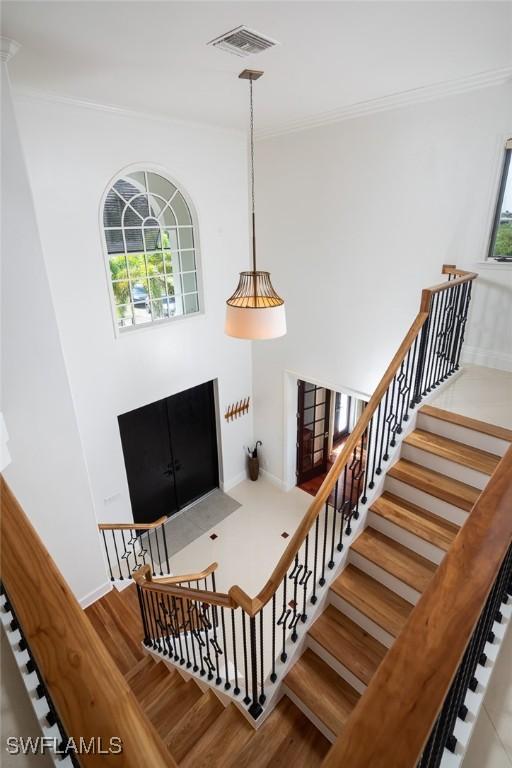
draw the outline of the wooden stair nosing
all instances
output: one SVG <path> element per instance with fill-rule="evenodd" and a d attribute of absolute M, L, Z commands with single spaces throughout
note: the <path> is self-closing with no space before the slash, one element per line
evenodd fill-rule
<path fill-rule="evenodd" d="M 431 495 L 468 512 L 472 509 L 481 492 L 479 489 L 410 461 L 402 458 L 388 470 L 388 476 L 412 486 Z"/>
<path fill-rule="evenodd" d="M 477 472 L 487 475 L 491 475 L 497 467 L 501 457 L 484 450 L 468 445 L 429 431 L 417 428 L 405 438 L 404 443 L 410 446 L 455 463 Z"/>
<path fill-rule="evenodd" d="M 368 684 L 375 671 L 387 652 L 387 648 L 333 606 L 329 605 L 308 631 L 308 635 L 327 651 L 334 658 L 363 683 Z"/>
<path fill-rule="evenodd" d="M 361 695 L 310 649 L 306 650 L 287 674 L 284 680 L 285 685 L 304 703 L 306 707 L 324 723 L 330 731 L 338 736 Z"/>
<path fill-rule="evenodd" d="M 370 506 L 370 511 L 422 539 L 445 551 L 448 550 L 459 530 L 459 526 L 388 491 L 384 491 Z"/>
<path fill-rule="evenodd" d="M 207 690 L 196 702 L 175 724 L 165 738 L 166 746 L 178 764 L 179 764 L 200 738 L 223 712 L 224 707 L 213 691 Z"/>
<path fill-rule="evenodd" d="M 428 404 L 423 406 L 419 409 L 419 413 L 475 431 L 497 438 L 506 442 L 512 442 L 512 430 L 503 427 L 449 411 Z"/>
<path fill-rule="evenodd" d="M 333 592 L 392 636 L 396 638 L 400 632 L 413 608 L 413 605 L 352 564 L 349 563 L 331 586 Z"/>
<path fill-rule="evenodd" d="M 181 763 L 180 768 L 221 768 L 224 763 L 227 751 L 239 752 L 254 732 L 253 728 L 234 704 L 230 703 L 185 756 Z M 229 744 L 226 740 L 229 734 Z"/>

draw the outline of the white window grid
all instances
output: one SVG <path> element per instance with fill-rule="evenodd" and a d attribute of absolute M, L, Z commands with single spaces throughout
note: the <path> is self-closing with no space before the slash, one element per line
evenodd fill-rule
<path fill-rule="evenodd" d="M 194 224 L 180 224 L 178 215 L 172 204 L 173 200 L 179 196 L 188 213 L 191 223 L 193 219 L 191 210 L 179 188 L 162 174 L 154 171 L 143 171 L 145 190 L 127 199 L 113 186 L 122 178 L 134 185 L 131 173 L 127 173 L 117 179 L 108 190 L 107 197 L 112 191 L 123 204 L 121 227 L 103 227 L 106 252 L 109 262 L 109 275 L 112 288 L 117 284 L 127 284 L 130 302 L 118 304 L 113 291 L 113 305 L 116 322 L 119 329 L 146 326 L 151 324 L 165 322 L 176 317 L 200 313 L 196 231 Z M 159 194 L 150 190 L 148 179 L 148 173 L 159 175 L 175 188 L 168 201 Z M 138 198 L 147 197 L 150 205 L 152 199 L 159 201 L 163 204 L 159 214 L 142 217 L 132 203 Z M 134 298 L 133 287 L 142 283 L 147 290 L 148 304 L 147 319 L 136 313 L 136 306 L 139 302 Z M 130 256 L 143 256 L 145 277 L 132 277 L 128 260 Z M 114 280 L 110 271 L 110 259 L 121 256 L 125 257 L 124 265 L 125 277 Z M 123 252 L 109 252 L 109 247 L 106 232 L 121 232 Z M 140 232 L 143 250 L 128 250 L 126 232 L 130 230 Z M 148 268 L 148 256 L 157 253 L 162 255 L 162 272 L 151 272 Z M 146 231 L 160 232 L 161 247 L 153 249 L 147 247 Z M 155 317 L 153 306 L 157 301 L 167 305 L 167 313 L 162 317 Z M 164 233 L 175 233 L 176 247 L 164 248 Z M 165 294 L 153 295 L 152 281 L 162 281 L 166 289 Z M 162 226 L 161 221 L 169 209 L 177 225 L 173 226 Z M 125 217 L 129 209 L 141 221 L 137 225 L 125 224 Z M 183 257 L 188 254 L 193 256 L 194 269 L 183 269 Z M 192 247 L 180 247 L 184 231 L 190 233 L 191 237 L 186 242 L 192 242 Z M 194 278 L 194 289 L 185 290 L 185 282 Z M 175 311 L 170 315 L 169 306 L 171 298 L 174 302 Z M 168 280 L 172 280 L 173 294 L 168 291 Z M 170 262 L 170 272 L 166 265 Z M 154 221 L 158 224 L 147 224 Z"/>

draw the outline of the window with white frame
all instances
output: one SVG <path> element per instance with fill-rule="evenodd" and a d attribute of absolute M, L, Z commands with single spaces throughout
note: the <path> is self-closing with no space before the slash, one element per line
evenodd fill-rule
<path fill-rule="evenodd" d="M 197 230 L 191 210 L 183 194 L 173 182 L 158 173 L 149 170 L 128 172 L 119 177 L 108 191 L 103 207 L 103 230 L 109 269 L 116 322 L 120 329 L 167 320 L 174 317 L 197 313 L 200 309 L 198 277 Z"/>
<path fill-rule="evenodd" d="M 506 262 L 512 262 L 512 165 L 511 161 L 512 155 L 512 138 L 507 140 L 505 147 L 505 153 L 496 206 L 491 234 L 488 258 Z"/>

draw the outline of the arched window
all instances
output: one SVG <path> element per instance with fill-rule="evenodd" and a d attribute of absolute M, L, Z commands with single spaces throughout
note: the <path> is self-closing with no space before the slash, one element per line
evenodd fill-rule
<path fill-rule="evenodd" d="M 191 210 L 183 194 L 174 183 L 157 172 L 143 170 L 125 173 L 116 180 L 107 193 L 103 207 L 103 231 L 109 267 L 116 322 L 120 329 L 166 320 L 178 316 L 197 313 L 200 309 L 198 278 L 197 230 Z"/>

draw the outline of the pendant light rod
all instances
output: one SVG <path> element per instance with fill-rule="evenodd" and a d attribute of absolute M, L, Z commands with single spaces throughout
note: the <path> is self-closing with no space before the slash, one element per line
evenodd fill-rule
<path fill-rule="evenodd" d="M 253 272 L 257 272 L 256 261 L 256 248 L 255 225 L 255 182 L 254 159 L 254 116 L 253 93 L 253 82 L 258 79 L 263 75 L 263 71 L 251 70 L 242 70 L 239 76 L 240 79 L 245 79 L 249 80 L 250 90 L 250 163 L 251 189 L 251 208 L 252 230 L 252 256 Z M 255 296 L 256 294 L 256 284 L 255 286 Z"/>

